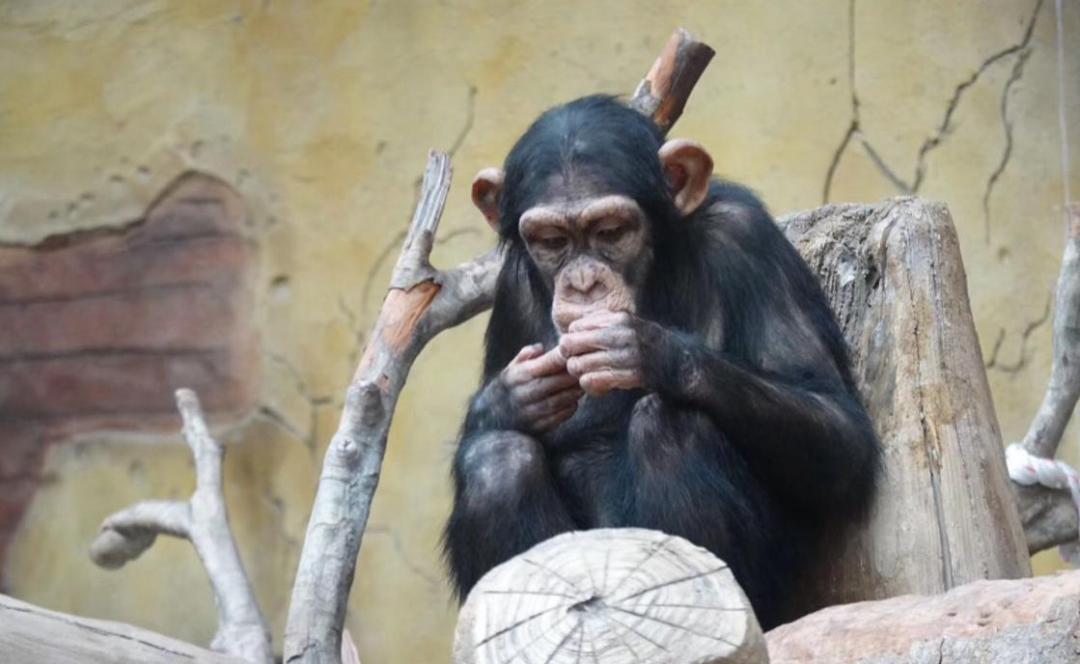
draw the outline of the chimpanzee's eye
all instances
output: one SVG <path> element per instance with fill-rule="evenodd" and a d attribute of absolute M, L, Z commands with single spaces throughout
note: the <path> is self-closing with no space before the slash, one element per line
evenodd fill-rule
<path fill-rule="evenodd" d="M 563 249 L 567 246 L 568 240 L 565 236 L 557 235 L 542 237 L 535 239 L 536 244 L 542 249 L 548 251 L 559 251 Z"/>
<path fill-rule="evenodd" d="M 617 225 L 602 228 L 597 231 L 596 235 L 602 242 L 611 243 L 619 240 L 624 235 L 626 228 L 624 225 Z"/>

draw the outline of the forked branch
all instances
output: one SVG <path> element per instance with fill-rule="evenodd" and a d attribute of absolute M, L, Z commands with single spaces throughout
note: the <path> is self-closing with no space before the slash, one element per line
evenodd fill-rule
<path fill-rule="evenodd" d="M 143 501 L 106 518 L 90 550 L 90 557 L 101 567 L 115 569 L 138 557 L 153 544 L 158 534 L 185 538 L 191 541 L 208 575 L 218 611 L 218 630 L 211 644 L 213 650 L 241 657 L 256 664 L 268 664 L 273 661 L 269 629 L 256 603 L 252 589 L 243 567 L 229 524 L 222 488 L 222 464 L 224 449 L 210 434 L 197 397 L 192 390 L 182 389 L 176 391 L 177 405 L 183 420 L 183 435 L 195 458 L 196 488 L 189 501 Z"/>

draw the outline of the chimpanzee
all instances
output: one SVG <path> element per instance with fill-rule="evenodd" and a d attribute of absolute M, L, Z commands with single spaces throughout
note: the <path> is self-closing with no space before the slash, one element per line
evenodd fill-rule
<path fill-rule="evenodd" d="M 450 573 L 461 600 L 488 569 L 560 532 L 597 527 L 646 527 L 681 536 L 712 551 L 729 564 L 766 629 L 781 619 L 781 597 L 825 525 L 857 519 L 870 500 L 879 468 L 879 444 L 853 385 L 845 344 L 817 280 L 753 194 L 741 186 L 712 179 L 712 158 L 696 142 L 664 139 L 654 122 L 611 97 L 591 96 L 548 110 L 525 132 L 507 157 L 504 170 L 484 169 L 473 183 L 473 200 L 499 234 L 506 251 L 487 333 L 482 387 L 471 400 L 453 466 L 455 499 L 443 540 Z"/>

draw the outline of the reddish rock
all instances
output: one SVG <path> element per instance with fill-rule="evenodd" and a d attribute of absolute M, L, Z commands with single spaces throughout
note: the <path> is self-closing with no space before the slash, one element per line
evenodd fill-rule
<path fill-rule="evenodd" d="M 884 600 L 854 603 L 827 608 L 766 633 L 771 664 L 847 663 L 902 664 L 910 663 L 963 664 L 970 662 L 998 662 L 1044 664 L 1080 662 L 1080 570 L 1055 576 L 1013 580 L 975 581 L 936 596 L 908 595 Z"/>
<path fill-rule="evenodd" d="M 190 172 L 177 179 L 150 208 L 144 218 L 119 229 L 101 229 L 54 236 L 30 247 L 0 247 L 0 563 L 8 541 L 41 479 L 40 469 L 46 447 L 87 431 L 160 431 L 179 427 L 172 394 L 178 386 L 195 389 L 210 413 L 238 417 L 253 407 L 257 384 L 257 338 L 253 327 L 251 279 L 257 247 L 245 233 L 246 209 L 237 193 L 216 178 Z"/>

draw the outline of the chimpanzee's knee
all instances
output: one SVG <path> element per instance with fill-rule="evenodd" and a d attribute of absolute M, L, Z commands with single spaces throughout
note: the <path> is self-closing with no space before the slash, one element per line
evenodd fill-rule
<path fill-rule="evenodd" d="M 492 500 L 509 500 L 517 497 L 530 488 L 544 481 L 547 475 L 546 463 L 542 447 L 534 438 L 521 433 L 509 431 L 494 431 L 478 435 L 460 450 L 456 466 L 460 489 L 467 505 L 474 505 L 478 502 L 486 504 Z"/>

